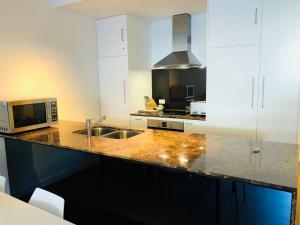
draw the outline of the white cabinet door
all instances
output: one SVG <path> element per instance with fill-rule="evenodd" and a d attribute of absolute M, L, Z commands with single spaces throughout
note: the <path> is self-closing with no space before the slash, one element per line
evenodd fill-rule
<path fill-rule="evenodd" d="M 264 0 L 263 7 L 263 17 L 262 36 L 261 49 L 262 47 L 261 62 L 260 89 L 261 96 L 259 104 L 258 129 L 260 138 L 265 140 L 292 143 L 296 143 L 297 138 L 298 116 L 298 105 L 300 73 L 300 28 L 299 24 L 300 18 L 300 0 Z"/>
<path fill-rule="evenodd" d="M 116 56 L 127 55 L 127 18 L 124 14 L 120 16 L 110 17 L 98 20 L 97 23 L 97 28 L 98 48 L 98 57 L 109 57 Z"/>
<path fill-rule="evenodd" d="M 131 129 L 147 129 L 147 117 L 139 116 L 131 116 Z"/>
<path fill-rule="evenodd" d="M 207 121 L 208 131 L 211 133 L 225 134 L 252 138 L 255 137 L 257 114 L 257 90 L 259 62 L 259 46 L 253 45 L 249 46 L 242 46 L 223 48 L 208 49 L 207 85 Z"/>
<path fill-rule="evenodd" d="M 241 45 L 258 44 L 260 39 L 261 9 L 261 0 L 209 0 L 208 26 L 209 38 L 209 47 L 219 47 Z"/>
<path fill-rule="evenodd" d="M 206 133 L 206 121 L 190 120 L 184 120 L 184 132 L 190 133 L 201 134 L 202 134 Z"/>
<path fill-rule="evenodd" d="M 130 122 L 130 118 L 128 96 L 128 86 L 127 82 L 128 78 L 128 61 L 127 56 L 121 56 L 117 57 L 99 58 L 99 74 L 100 90 L 101 110 L 101 114 L 107 116 L 107 120 L 104 122 L 112 125 L 125 126 L 129 126 Z"/>

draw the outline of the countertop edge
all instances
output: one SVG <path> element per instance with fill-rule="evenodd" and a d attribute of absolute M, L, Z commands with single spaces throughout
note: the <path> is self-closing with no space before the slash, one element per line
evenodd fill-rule
<path fill-rule="evenodd" d="M 183 167 L 179 167 L 171 165 L 167 166 L 157 163 L 145 160 L 140 160 L 128 157 L 113 155 L 91 151 L 87 149 L 81 148 L 77 148 L 70 146 L 58 145 L 35 141 L 23 139 L 16 136 L 3 134 L 0 133 L 0 137 L 15 140 L 37 144 L 65 149 L 76 151 L 93 154 L 107 157 L 136 162 L 154 166 L 162 168 L 167 169 L 178 171 L 182 171 L 194 174 L 217 178 L 227 180 L 225 179 L 233 180 L 246 183 L 264 187 L 269 188 L 275 189 L 292 193 L 297 193 L 297 187 L 294 187 L 296 188 L 281 185 L 266 183 L 268 182 L 257 181 L 245 178 L 240 178 L 232 176 L 230 176 L 222 174 L 218 174 L 205 171 L 195 170 L 191 170 Z"/>

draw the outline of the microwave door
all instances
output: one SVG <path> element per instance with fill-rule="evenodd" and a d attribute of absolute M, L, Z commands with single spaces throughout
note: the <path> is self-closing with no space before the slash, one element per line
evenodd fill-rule
<path fill-rule="evenodd" d="M 39 128 L 45 126 L 48 122 L 48 117 L 47 106 L 46 102 L 38 102 L 34 103 L 12 105 L 11 107 L 12 113 L 12 120 L 14 131 L 17 132 L 25 131 L 31 129 Z"/>

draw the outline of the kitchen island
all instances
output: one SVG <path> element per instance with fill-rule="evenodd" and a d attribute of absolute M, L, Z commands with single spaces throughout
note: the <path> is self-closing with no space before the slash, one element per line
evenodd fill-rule
<path fill-rule="evenodd" d="M 141 192 L 141 196 L 147 195 L 142 202 L 146 199 L 154 199 L 153 195 L 158 196 L 157 192 L 174 192 L 173 201 L 175 196 L 179 196 L 180 205 L 188 203 L 184 208 L 188 208 L 184 218 L 185 224 L 197 224 L 200 218 L 194 219 L 196 205 L 201 205 L 198 211 L 202 212 L 204 218 L 201 224 L 232 224 L 232 220 L 239 221 L 233 224 L 245 224 L 247 216 L 243 217 L 243 206 L 250 215 L 252 213 L 251 209 L 241 205 L 240 200 L 246 205 L 251 203 L 251 196 L 262 195 L 255 199 L 266 200 L 266 208 L 257 211 L 255 215 L 259 215 L 256 221 L 248 224 L 273 224 L 266 220 L 267 215 L 274 217 L 278 216 L 275 211 L 265 211 L 268 205 L 276 203 L 277 199 L 284 198 L 288 205 L 279 205 L 286 208 L 289 218 L 280 217 L 281 224 L 295 224 L 295 219 L 297 188 L 298 145 L 264 142 L 257 143 L 252 140 L 229 137 L 156 130 L 146 130 L 141 134 L 128 139 L 120 140 L 101 137 L 88 138 L 84 135 L 72 133 L 77 130 L 84 129 L 84 123 L 61 121 L 58 125 L 53 127 L 15 135 L 0 135 L 6 139 L 7 145 L 7 151 L 21 151 L 9 147 L 11 142 L 18 141 L 53 147 L 58 151 L 72 150 L 87 153 L 91 157 L 95 156 L 99 157 L 101 170 L 108 173 L 112 170 L 116 170 L 116 166 L 107 161 L 113 160 L 117 161 L 121 171 L 114 171 L 114 176 L 123 175 L 128 171 L 139 171 L 137 176 L 127 179 L 126 183 L 138 180 L 145 184 L 134 193 Z M 231 222 L 225 218 L 227 214 L 223 209 L 229 206 L 234 209 L 232 213 Z M 226 198 L 224 190 L 230 186 L 232 196 L 229 201 L 222 200 Z M 162 186 L 149 189 L 148 181 L 150 184 L 161 183 Z M 164 224 L 157 220 L 149 222 L 149 224 Z M 174 191 L 172 185 L 183 186 Z M 102 172 L 102 180 L 108 179 Z M 262 203 L 258 201 L 256 205 L 258 209 Z M 143 216 L 144 219 L 152 216 Z M 199 197 L 196 193 L 202 193 Z"/>

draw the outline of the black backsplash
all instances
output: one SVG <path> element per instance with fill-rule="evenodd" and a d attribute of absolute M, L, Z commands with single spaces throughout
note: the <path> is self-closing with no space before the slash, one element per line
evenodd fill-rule
<path fill-rule="evenodd" d="M 165 107 L 168 109 L 185 109 L 189 106 L 191 101 L 206 101 L 206 69 L 194 68 L 189 69 L 182 69 L 160 70 L 152 70 L 152 95 L 154 100 L 158 103 L 158 99 L 165 99 L 166 103 Z M 194 97 L 187 97 L 185 89 L 188 86 L 194 86 Z"/>

